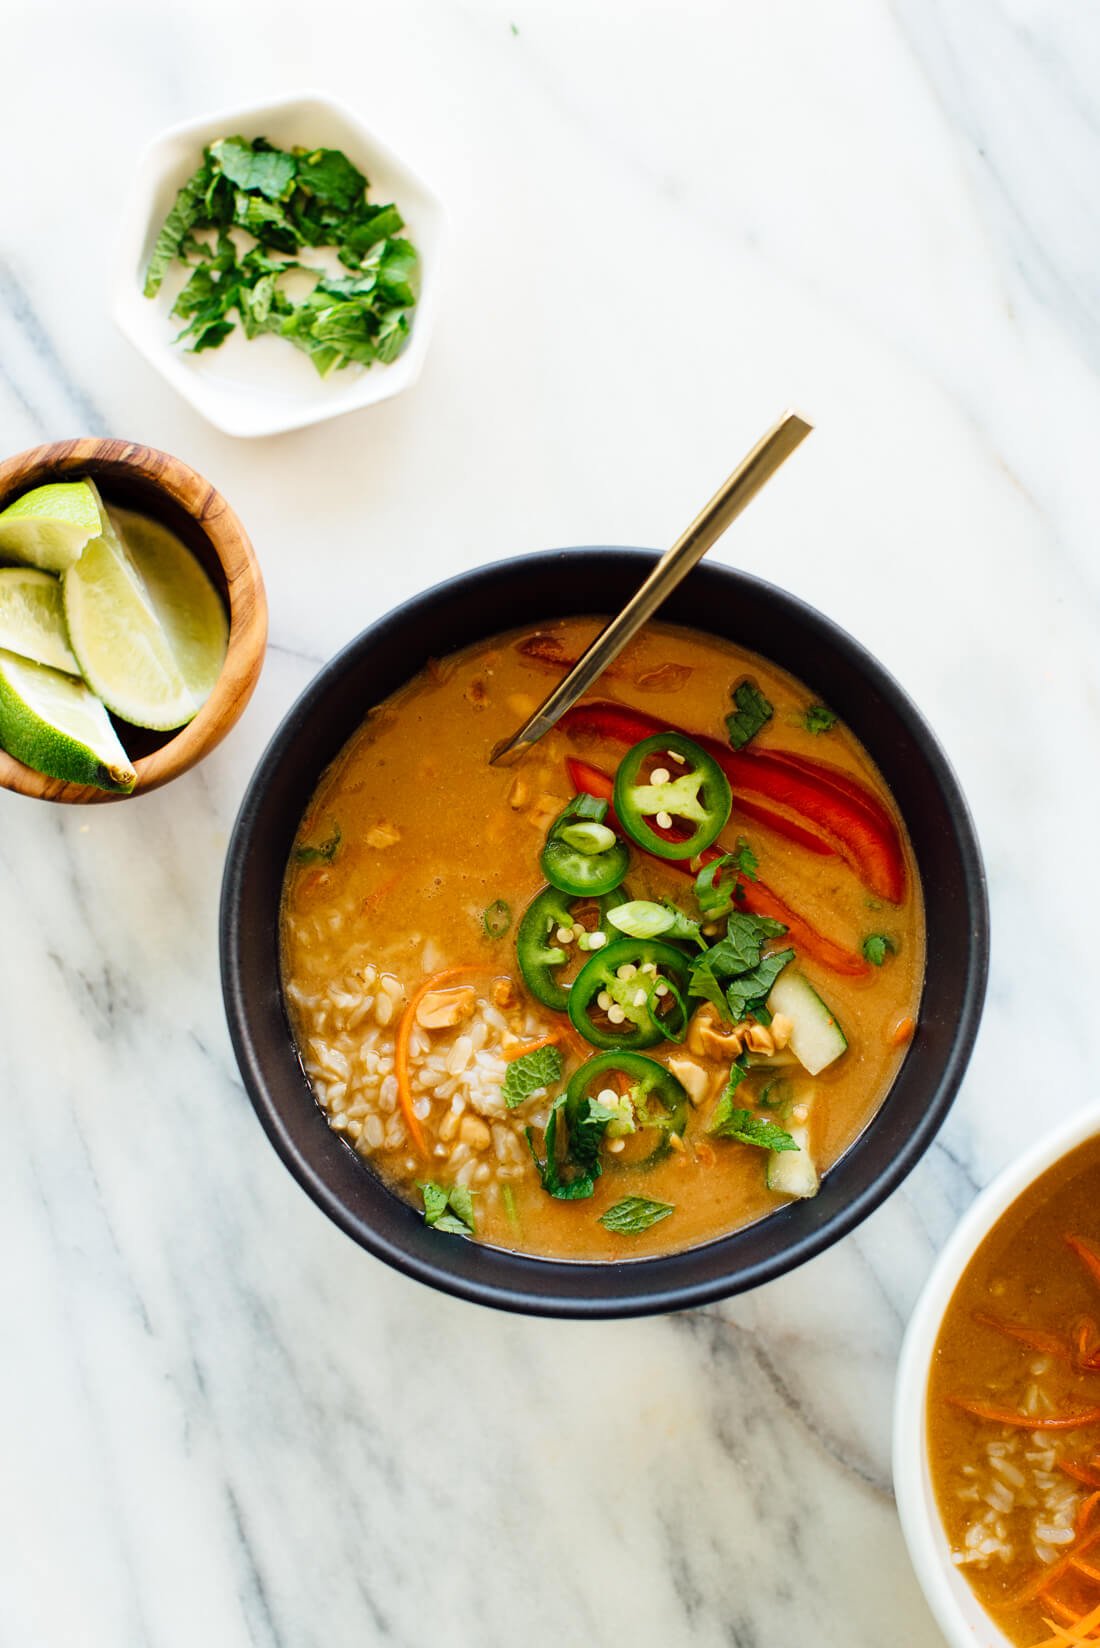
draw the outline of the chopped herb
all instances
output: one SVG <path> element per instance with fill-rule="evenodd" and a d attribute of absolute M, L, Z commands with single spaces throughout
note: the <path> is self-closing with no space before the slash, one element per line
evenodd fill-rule
<path fill-rule="evenodd" d="M 497 899 L 482 912 L 482 922 L 484 931 L 489 938 L 498 939 L 504 936 L 509 930 L 512 920 L 512 911 L 508 903 L 501 899 Z"/>
<path fill-rule="evenodd" d="M 517 1058 L 510 1064 L 502 1085 L 501 1092 L 508 1109 L 515 1108 L 535 1094 L 561 1081 L 563 1066 L 562 1055 L 556 1047 L 544 1046 Z"/>
<path fill-rule="evenodd" d="M 836 715 L 822 703 L 813 703 L 806 709 L 803 719 L 804 726 L 811 733 L 817 735 L 829 732 L 837 721 Z"/>
<path fill-rule="evenodd" d="M 730 745 L 736 750 L 743 748 L 761 729 L 773 715 L 773 707 L 752 681 L 746 679 L 737 685 L 731 694 L 736 709 L 725 718 Z"/>
<path fill-rule="evenodd" d="M 518 1231 L 520 1227 L 520 1221 L 515 1201 L 514 1192 L 511 1183 L 504 1183 L 501 1187 L 501 1199 L 505 1209 L 506 1215 L 514 1229 Z"/>
<path fill-rule="evenodd" d="M 303 844 L 294 849 L 297 862 L 305 864 L 322 862 L 331 863 L 338 852 L 342 839 L 341 827 L 334 822 L 332 832 L 323 842 L 316 845 Z"/>
<path fill-rule="evenodd" d="M 734 978 L 727 986 L 726 995 L 729 1013 L 734 1024 L 751 1015 L 763 1024 L 771 1021 L 766 1008 L 766 1000 L 777 977 L 795 956 L 793 948 L 771 952 L 764 956 L 756 967 Z"/>
<path fill-rule="evenodd" d="M 750 1110 L 730 1108 L 720 1118 L 718 1111 L 722 1111 L 727 1101 L 724 1096 L 707 1133 L 713 1137 L 733 1139 L 738 1142 L 774 1152 L 796 1151 L 800 1148 L 789 1132 L 768 1119 L 755 1116 Z"/>
<path fill-rule="evenodd" d="M 425 1221 L 430 1227 L 448 1233 L 466 1235 L 473 1233 L 475 1226 L 472 1192 L 467 1187 L 460 1185 L 445 1187 L 431 1181 L 417 1182 L 423 1198 Z"/>
<path fill-rule="evenodd" d="M 354 363 L 391 362 L 406 344 L 419 288 L 419 254 L 399 233 L 404 224 L 397 207 L 366 202 L 367 179 L 340 150 L 324 149 L 283 151 L 261 138 L 229 137 L 207 147 L 200 167 L 181 189 L 155 243 L 146 273 L 145 296 L 154 297 L 174 259 L 193 269 L 172 311 L 186 323 L 180 335 L 193 353 L 219 346 L 240 320 L 249 339 L 265 333 L 281 336 L 309 355 L 320 374 Z M 338 278 L 313 269 L 317 284 L 304 298 L 292 299 L 277 283 L 286 271 L 305 268 L 296 255 L 303 246 L 333 246 L 354 278 Z M 259 243 L 244 251 L 230 231 L 243 230 Z M 199 238 L 199 231 L 217 231 L 214 245 Z"/>
<path fill-rule="evenodd" d="M 604 1228 L 613 1233 L 632 1234 L 644 1232 L 673 1213 L 675 1205 L 639 1197 L 628 1197 L 615 1204 L 597 1220 Z"/>
<path fill-rule="evenodd" d="M 734 900 L 742 895 L 738 880 L 741 875 L 754 882 L 757 878 L 758 859 L 746 838 L 738 838 L 736 852 L 724 854 L 706 865 L 697 875 L 695 887 L 696 898 L 705 920 L 718 920 L 732 909 Z M 736 874 L 722 879 L 721 872 L 727 868 L 735 868 Z"/>
<path fill-rule="evenodd" d="M 890 938 L 882 934 L 875 933 L 867 936 L 862 942 L 862 952 L 865 958 L 876 967 L 882 967 L 888 953 L 893 953 L 897 947 Z"/>
<path fill-rule="evenodd" d="M 531 1127 L 525 1130 L 525 1135 L 543 1187 L 550 1195 L 562 1200 L 584 1199 L 591 1196 L 602 1171 L 599 1150 L 609 1122 L 616 1119 L 616 1113 L 589 1097 L 584 1100 L 570 1118 L 564 1115 L 568 1094 L 563 1092 L 553 1103 L 547 1121 L 544 1137 L 545 1160 L 540 1159 L 536 1150 Z M 559 1161 L 557 1145 L 559 1119 L 566 1130 L 565 1146 Z"/>

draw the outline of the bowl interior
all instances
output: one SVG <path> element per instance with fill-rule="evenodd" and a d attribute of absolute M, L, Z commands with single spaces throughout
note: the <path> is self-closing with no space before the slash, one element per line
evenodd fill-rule
<path fill-rule="evenodd" d="M 253 1101 L 275 1147 L 311 1195 L 354 1239 L 405 1271 L 466 1297 L 511 1308 L 572 1315 L 620 1315 L 677 1308 L 757 1285 L 811 1256 L 857 1224 L 905 1176 L 934 1136 L 961 1080 L 978 1023 L 985 986 L 988 918 L 978 845 L 959 789 L 932 735 L 899 688 L 863 649 L 814 611 L 772 586 L 720 567 L 699 567 L 668 601 L 660 616 L 745 644 L 790 670 L 833 707 L 864 743 L 892 789 L 910 830 L 926 897 L 928 961 L 920 1030 L 886 1102 L 869 1128 L 826 1178 L 818 1198 L 786 1207 L 756 1225 L 686 1253 L 620 1264 L 562 1263 L 509 1254 L 473 1243 L 440 1241 L 331 1130 L 310 1094 L 290 1039 L 279 983 L 278 925 L 282 877 L 296 828 L 322 771 L 360 724 L 366 709 L 399 687 L 428 660 L 501 630 L 569 614 L 608 613 L 620 607 L 653 563 L 646 551 L 576 549 L 531 556 L 481 569 L 429 592 L 376 624 L 327 666 L 293 708 L 265 755 L 242 806 L 227 862 L 222 911 L 223 983 L 234 1045 Z"/>
<path fill-rule="evenodd" d="M 909 1323 L 901 1355 L 895 1393 L 893 1472 L 898 1509 L 911 1560 L 929 1604 L 952 1648 L 1011 1648 L 1010 1640 L 986 1611 L 951 1558 L 949 1542 L 939 1512 L 928 1457 L 927 1394 L 933 1356 L 946 1310 L 970 1261 L 1000 1219 L 1033 1183 L 1081 1144 L 1100 1135 L 1100 1110 L 1094 1106 L 1054 1131 L 1003 1172 L 978 1198 L 950 1237 L 926 1283 Z"/>

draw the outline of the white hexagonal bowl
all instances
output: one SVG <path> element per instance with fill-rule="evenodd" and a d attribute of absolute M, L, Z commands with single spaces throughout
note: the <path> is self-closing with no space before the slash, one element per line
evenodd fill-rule
<path fill-rule="evenodd" d="M 125 209 L 114 275 L 113 314 L 117 325 L 144 357 L 210 422 L 229 435 L 248 437 L 269 435 L 309 425 L 387 399 L 413 384 L 421 371 L 433 324 L 445 223 L 443 207 L 429 187 L 348 109 L 319 93 L 307 93 L 251 106 L 228 109 L 169 129 L 152 143 L 141 163 Z M 322 379 L 305 354 L 274 335 L 247 340 L 240 325 L 219 348 L 192 355 L 173 341 L 181 326 L 169 310 L 187 274 L 176 265 L 154 300 L 143 297 L 144 271 L 158 232 L 180 188 L 199 163 L 204 145 L 228 135 L 263 136 L 280 146 L 341 148 L 368 177 L 371 202 L 396 202 L 422 261 L 422 285 L 408 346 L 392 365 L 349 366 Z"/>

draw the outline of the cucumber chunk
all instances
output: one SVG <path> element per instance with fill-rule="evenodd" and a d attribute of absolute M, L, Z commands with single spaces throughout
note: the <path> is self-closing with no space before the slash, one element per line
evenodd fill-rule
<path fill-rule="evenodd" d="M 846 1038 L 830 1009 L 803 975 L 788 966 L 777 979 L 768 998 L 767 1005 L 772 1016 L 783 1013 L 793 1024 L 788 1045 L 809 1074 L 816 1075 L 842 1055 L 847 1047 Z"/>
<path fill-rule="evenodd" d="M 815 1196 L 820 1188 L 820 1176 L 812 1153 L 810 1129 L 814 1098 L 811 1093 L 789 1107 L 790 1113 L 797 1113 L 799 1120 L 792 1120 L 789 1115 L 783 1118 L 782 1123 L 799 1149 L 779 1152 L 769 1152 L 766 1170 L 766 1182 L 768 1189 L 777 1194 L 803 1199 Z"/>

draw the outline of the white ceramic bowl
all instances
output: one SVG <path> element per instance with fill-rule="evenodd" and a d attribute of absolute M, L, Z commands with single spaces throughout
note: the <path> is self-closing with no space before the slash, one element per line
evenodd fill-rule
<path fill-rule="evenodd" d="M 1008 1208 L 1040 1176 L 1077 1146 L 1100 1134 L 1100 1109 L 1094 1106 L 1070 1120 L 1009 1167 L 979 1196 L 942 1251 L 919 1299 L 904 1340 L 895 1391 L 893 1454 L 893 1473 L 898 1510 L 913 1566 L 933 1614 L 952 1648 L 1009 1648 L 1009 1640 L 975 1598 L 964 1576 L 952 1562 L 949 1544 L 938 1512 L 927 1460 L 926 1403 L 931 1360 L 945 1311 L 972 1256 Z"/>
<path fill-rule="evenodd" d="M 140 352 L 201 414 L 222 431 L 237 436 L 268 435 L 311 424 L 391 397 L 412 384 L 420 374 L 433 323 L 444 226 L 443 207 L 427 185 L 343 106 L 315 92 L 223 111 L 171 128 L 154 141 L 141 162 L 125 209 L 114 278 L 113 315 L 119 327 Z M 406 221 L 405 232 L 420 251 L 423 282 L 407 348 L 391 365 L 351 366 L 322 380 L 308 357 L 281 338 L 267 336 L 247 341 L 240 326 L 219 348 L 192 354 L 172 342 L 181 326 L 168 312 L 187 275 L 176 264 L 155 299 L 145 299 L 142 288 L 148 256 L 178 190 L 198 166 L 204 146 L 221 136 L 263 136 L 279 146 L 339 147 L 368 176 L 371 202 L 395 202 Z"/>

